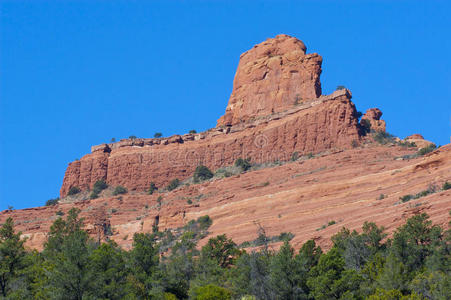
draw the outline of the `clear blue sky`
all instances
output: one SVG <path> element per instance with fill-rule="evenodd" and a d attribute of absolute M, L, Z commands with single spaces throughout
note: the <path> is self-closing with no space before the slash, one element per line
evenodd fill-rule
<path fill-rule="evenodd" d="M 344 85 L 352 91 L 358 110 L 364 111 L 372 106 L 382 109 L 390 133 L 403 137 L 417 132 L 438 144 L 448 144 L 450 139 L 451 87 L 451 29 L 449 1 L 208 1 L 0 1 L 0 211 L 10 205 L 19 208 L 43 205 L 47 199 L 57 197 L 67 164 L 91 151 L 89 146 L 130 136 L 151 137 L 156 131 L 166 134 L 185 133 L 191 129 L 200 131 L 213 127 L 218 117 L 223 114 L 232 88 L 232 82 L 240 54 L 265 39 L 283 32 L 305 41 L 309 52 L 317 52 L 324 57 L 322 80 L 323 94 L 331 93 L 337 85 Z"/>

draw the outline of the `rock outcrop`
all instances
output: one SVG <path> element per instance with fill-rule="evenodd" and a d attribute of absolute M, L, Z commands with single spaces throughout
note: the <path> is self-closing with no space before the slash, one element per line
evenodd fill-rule
<path fill-rule="evenodd" d="M 241 124 L 227 128 L 215 128 L 203 133 L 158 139 L 143 139 L 127 140 L 112 144 L 105 144 L 93 147 L 93 152 L 68 165 L 60 193 L 60 197 L 65 197 L 71 187 L 76 186 L 84 190 L 91 188 L 98 179 L 105 179 L 108 184 L 125 186 L 130 190 L 145 191 L 151 181 L 161 187 L 167 185 L 171 180 L 177 178 L 181 180 L 191 176 L 198 165 L 203 164 L 213 170 L 230 165 L 239 157 L 250 158 L 255 163 L 271 162 L 276 160 L 285 161 L 290 159 L 292 153 L 296 152 L 300 155 L 308 153 L 314 153 L 331 149 L 343 149 L 350 148 L 352 142 L 360 139 L 357 123 L 355 106 L 350 100 L 352 95 L 346 90 L 340 90 L 331 95 L 321 97 L 281 113 L 277 113 L 246 124 Z"/>
<path fill-rule="evenodd" d="M 370 108 L 372 109 L 368 109 L 366 113 L 362 116 L 361 120 L 361 124 L 364 126 L 365 122 L 369 122 L 370 126 L 370 129 L 376 131 L 381 131 L 385 132 L 386 130 L 386 124 L 384 120 L 380 120 L 382 113 L 380 109 L 376 108 Z"/>
<path fill-rule="evenodd" d="M 320 80 L 322 57 L 315 53 L 306 55 L 306 47 L 302 41 L 287 35 L 279 35 L 274 38 L 269 39 L 241 55 L 234 81 L 232 94 L 229 100 L 225 115 L 217 121 L 217 126 L 232 125 L 251 120 L 255 118 L 288 109 L 307 100 L 316 98 L 321 95 L 321 85 Z"/>

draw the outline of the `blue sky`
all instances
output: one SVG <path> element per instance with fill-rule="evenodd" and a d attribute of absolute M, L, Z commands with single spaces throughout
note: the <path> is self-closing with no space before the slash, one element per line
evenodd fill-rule
<path fill-rule="evenodd" d="M 0 5 L 0 211 L 9 205 L 20 208 L 44 205 L 46 200 L 58 196 L 67 164 L 91 151 L 89 146 L 130 136 L 151 137 L 156 131 L 167 135 L 211 128 L 223 113 L 232 89 L 233 78 L 240 54 L 265 39 L 284 32 L 305 41 L 309 52 L 317 52 L 324 57 L 322 78 L 323 94 L 331 93 L 337 85 L 344 85 L 351 90 L 358 110 L 363 111 L 373 106 L 382 109 L 390 133 L 403 137 L 417 132 L 438 144 L 448 144 L 451 133 L 451 26 L 448 1 L 138 1 L 2 1 Z"/>

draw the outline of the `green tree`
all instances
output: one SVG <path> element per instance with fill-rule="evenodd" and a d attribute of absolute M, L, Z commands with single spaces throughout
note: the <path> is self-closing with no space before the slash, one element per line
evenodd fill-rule
<path fill-rule="evenodd" d="M 115 242 L 109 241 L 108 243 L 104 243 L 92 252 L 90 259 L 92 270 L 95 275 L 95 288 L 93 294 L 94 297 L 98 299 L 123 299 L 126 294 L 126 285 L 128 273 L 126 268 L 125 253 L 119 248 Z"/>
<path fill-rule="evenodd" d="M 128 278 L 133 292 L 138 298 L 148 299 L 152 296 L 153 280 L 157 274 L 159 262 L 159 255 L 158 246 L 156 245 L 155 236 L 150 234 L 138 233 L 133 236 L 133 248 L 129 254 L 129 262 L 131 273 L 131 277 Z"/>
<path fill-rule="evenodd" d="M 219 286 L 211 284 L 208 285 L 194 288 L 193 290 L 191 299 L 200 300 L 227 300 L 231 299 L 231 292 L 228 290 Z"/>
<path fill-rule="evenodd" d="M 77 218 L 81 210 L 73 208 L 69 211 L 66 221 L 59 218 L 55 221 L 51 228 L 48 240 L 46 244 L 44 252 L 48 262 L 47 271 L 49 275 L 49 282 L 52 287 L 57 298 L 64 299 L 82 299 L 93 293 L 94 289 L 94 281 L 95 275 L 91 269 L 90 258 L 94 245 L 89 239 L 87 232 L 82 229 L 83 223 L 83 219 Z"/>
<path fill-rule="evenodd" d="M 26 253 L 24 247 L 24 243 L 25 241 L 20 238 L 21 232 L 15 233 L 13 220 L 10 216 L 0 228 L 0 286 L 3 297 L 7 296 L 11 289 L 10 285 L 13 280 L 16 279 L 20 271 L 25 268 L 24 261 Z"/>
<path fill-rule="evenodd" d="M 224 234 L 218 236 L 214 238 L 209 239 L 208 243 L 202 248 L 201 253 L 201 259 L 211 259 L 217 263 L 221 268 L 225 268 L 229 267 L 234 264 L 237 258 L 241 255 L 241 251 L 238 249 L 236 244 Z"/>
<path fill-rule="evenodd" d="M 154 138 L 161 138 L 162 137 L 162 133 L 160 132 L 158 132 L 154 134 Z"/>

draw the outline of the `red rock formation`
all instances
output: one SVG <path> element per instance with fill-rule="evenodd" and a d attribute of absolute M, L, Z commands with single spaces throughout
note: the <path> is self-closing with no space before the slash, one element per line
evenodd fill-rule
<path fill-rule="evenodd" d="M 386 125 L 385 121 L 381 120 L 380 119 L 382 115 L 382 112 L 377 108 L 370 108 L 372 109 L 368 109 L 366 113 L 362 116 L 361 120 L 361 124 L 364 124 L 365 120 L 369 121 L 371 128 L 371 130 L 377 131 L 381 131 L 385 132 L 386 130 Z"/>
<path fill-rule="evenodd" d="M 218 120 L 217 126 L 236 124 L 276 112 L 283 111 L 307 100 L 316 98 L 321 95 L 321 85 L 320 80 L 322 57 L 315 53 L 306 55 L 306 47 L 302 41 L 287 35 L 279 35 L 274 38 L 269 39 L 241 55 L 233 86 L 233 91 L 228 104 L 225 115 Z"/>
<path fill-rule="evenodd" d="M 328 152 L 311 159 L 302 158 L 297 161 L 229 177 L 183 187 L 170 192 L 148 195 L 144 193 L 131 193 L 114 197 L 109 190 L 101 198 L 73 203 L 66 203 L 53 206 L 0 212 L 0 223 L 4 222 L 8 216 L 13 218 L 19 231 L 28 238 L 27 245 L 41 250 L 51 224 L 60 210 L 66 213 L 74 206 L 81 209 L 81 217 L 85 218 L 86 227 L 95 239 L 105 237 L 106 229 L 111 225 L 110 238 L 126 249 L 130 249 L 134 232 L 152 232 L 152 226 L 158 217 L 160 230 L 179 227 L 203 215 L 209 215 L 213 221 L 208 238 L 225 233 L 237 243 L 254 240 L 257 236 L 256 222 L 262 225 L 270 236 L 278 235 L 282 232 L 292 232 L 295 236 L 291 243 L 297 250 L 307 239 L 315 239 L 324 249 L 330 247 L 330 237 L 344 227 L 359 230 L 365 221 L 371 221 L 392 231 L 409 217 L 420 212 L 427 212 L 434 223 L 447 228 L 451 206 L 451 190 L 441 191 L 404 203 L 398 199 L 406 194 L 416 194 L 432 185 L 440 186 L 446 181 L 451 181 L 451 145 L 444 146 L 425 156 L 405 160 L 400 157 L 415 153 L 416 149 L 397 146 L 374 146 Z M 318 230 L 332 220 L 336 221 L 335 225 Z M 161 206 L 157 199 L 162 196 Z"/>
<path fill-rule="evenodd" d="M 191 176 L 198 165 L 203 164 L 214 170 L 224 166 L 232 165 L 238 157 L 249 157 L 253 162 L 260 163 L 277 160 L 284 161 L 289 160 L 293 152 L 297 152 L 301 155 L 336 148 L 344 149 L 349 148 L 354 140 L 359 141 L 359 136 L 354 104 L 350 100 L 351 96 L 348 90 L 340 90 L 329 96 L 325 96 L 296 107 L 282 113 L 274 114 L 256 121 L 243 125 L 232 126 L 226 130 L 217 128 L 195 136 L 189 135 L 175 138 L 126 141 L 121 144 L 104 145 L 93 147 L 94 152 L 85 156 L 79 161 L 71 163 L 66 172 L 60 194 L 64 198 L 72 185 L 85 189 L 91 186 L 98 180 L 104 178 L 109 185 L 123 185 L 131 190 L 145 191 L 151 182 L 155 182 L 159 187 L 166 186 L 172 178 L 184 179 Z"/>

